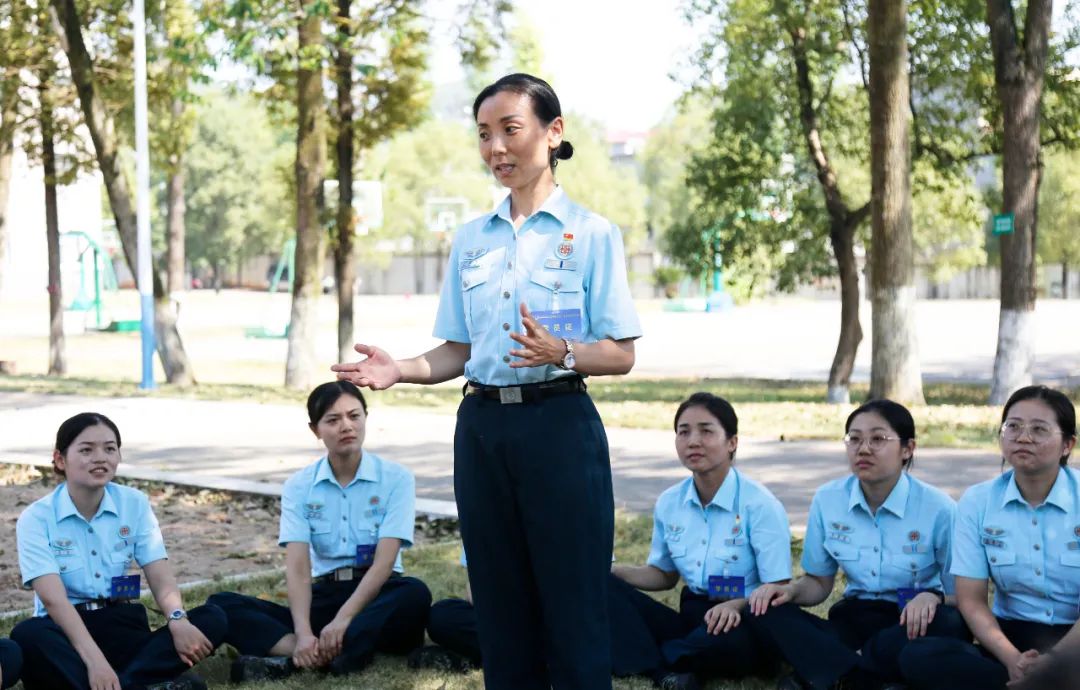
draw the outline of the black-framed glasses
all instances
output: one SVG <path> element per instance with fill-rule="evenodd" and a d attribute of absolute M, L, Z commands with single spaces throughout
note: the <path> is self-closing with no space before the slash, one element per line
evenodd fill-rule
<path fill-rule="evenodd" d="M 1011 441 L 1015 441 L 1019 439 L 1026 430 L 1030 439 L 1036 443 L 1045 443 L 1055 436 L 1064 433 L 1059 430 L 1053 428 L 1042 422 L 1034 422 L 1027 424 L 1017 421 L 1010 420 L 1003 423 L 1000 428 L 1000 434 L 1002 438 Z"/>
<path fill-rule="evenodd" d="M 842 439 L 845 445 L 850 449 L 858 450 L 865 442 L 872 451 L 877 451 L 882 449 L 889 442 L 895 440 L 899 440 L 898 437 L 888 436 L 880 434 L 875 434 L 868 436 L 863 436 L 860 434 L 847 433 Z"/>

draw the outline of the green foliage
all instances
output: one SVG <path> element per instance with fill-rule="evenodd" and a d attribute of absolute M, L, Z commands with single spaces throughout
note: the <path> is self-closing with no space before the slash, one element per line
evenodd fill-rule
<path fill-rule="evenodd" d="M 633 169 L 615 165 L 609 157 L 608 147 L 600 126 L 579 115 L 567 113 L 564 137 L 574 145 L 575 153 L 571 160 L 561 162 L 556 170 L 556 178 L 573 201 L 588 209 L 601 215 L 620 227 L 629 254 L 643 238 L 646 222 L 645 203 L 646 191 Z"/>
<path fill-rule="evenodd" d="M 208 265 L 230 264 L 243 258 L 278 250 L 291 228 L 295 214 L 290 186 L 293 146 L 292 135 L 272 126 L 264 108 L 247 96 L 229 96 L 213 91 L 206 95 L 204 104 L 198 105 L 194 140 L 186 160 L 187 189 L 187 255 L 193 263 Z"/>
<path fill-rule="evenodd" d="M 1080 153 L 1074 151 L 1054 153 L 1045 156 L 1045 164 L 1039 198 L 1038 258 L 1045 263 L 1065 264 L 1071 267 L 1080 266 L 1080 176 L 1076 175 L 1080 167 Z"/>
<path fill-rule="evenodd" d="M 690 93 L 679 102 L 675 108 L 652 133 L 645 146 L 642 156 L 642 179 L 648 191 L 646 212 L 648 225 L 658 237 L 664 237 L 668 230 L 686 221 L 697 202 L 693 187 L 686 184 L 687 168 L 693 156 L 701 151 L 708 142 L 711 129 L 711 104 L 702 93 Z"/>

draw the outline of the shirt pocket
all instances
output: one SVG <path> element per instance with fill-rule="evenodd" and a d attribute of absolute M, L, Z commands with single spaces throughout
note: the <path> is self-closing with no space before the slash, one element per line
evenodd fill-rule
<path fill-rule="evenodd" d="M 126 568 L 129 563 L 133 560 L 133 546 L 125 546 L 125 548 L 118 550 L 113 550 L 110 555 L 109 561 L 116 566 L 120 566 Z"/>
<path fill-rule="evenodd" d="M 754 570 L 756 563 L 753 553 L 748 544 L 744 546 L 725 546 L 710 556 L 710 567 L 707 575 L 740 576 L 747 576 Z"/>
<path fill-rule="evenodd" d="M 1006 591 L 1015 591 L 1023 584 L 1019 576 L 1021 568 L 1018 563 L 1017 552 L 999 549 L 992 549 L 987 551 L 987 560 L 995 586 Z"/>
<path fill-rule="evenodd" d="M 81 589 L 84 566 L 82 559 L 78 558 L 60 560 L 58 566 L 60 577 L 67 591 L 78 591 Z"/>
<path fill-rule="evenodd" d="M 492 308 L 492 292 L 493 286 L 485 287 L 491 280 L 493 273 L 492 263 L 486 259 L 483 263 L 476 263 L 472 267 L 460 272 L 460 284 L 466 321 L 470 335 L 478 329 L 483 328 L 485 316 L 489 314 Z"/>
<path fill-rule="evenodd" d="M 917 584 L 924 584 L 938 574 L 938 565 L 934 553 L 923 553 L 907 554 L 901 553 L 891 555 L 889 563 L 893 575 L 906 583 Z"/>
<path fill-rule="evenodd" d="M 1073 596 L 1075 597 L 1080 589 L 1080 552 L 1071 551 L 1060 554 L 1061 574 L 1060 578 L 1053 578 L 1053 584 L 1057 593 Z"/>
<path fill-rule="evenodd" d="M 319 555 L 325 557 L 332 557 L 335 546 L 335 535 L 331 528 L 331 521 L 324 519 L 313 519 L 309 521 L 311 544 L 314 551 Z"/>
<path fill-rule="evenodd" d="M 827 541 L 825 544 L 825 549 L 831 557 L 842 565 L 846 571 L 852 564 L 858 560 L 859 554 L 859 550 L 856 545 Z"/>
<path fill-rule="evenodd" d="M 528 305 L 531 311 L 539 311 L 573 309 L 582 310 L 583 300 L 582 279 L 580 274 L 572 272 L 538 269 L 531 274 L 531 280 L 528 293 Z"/>

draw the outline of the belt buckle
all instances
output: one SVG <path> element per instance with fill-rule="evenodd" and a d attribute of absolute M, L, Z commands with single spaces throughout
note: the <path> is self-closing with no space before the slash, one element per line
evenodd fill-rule
<path fill-rule="evenodd" d="M 518 404 L 523 402 L 521 386 L 511 386 L 507 387 L 499 388 L 499 399 L 501 404 Z"/>
<path fill-rule="evenodd" d="M 333 574 L 333 580 L 336 582 L 349 581 L 353 580 L 353 568 L 349 567 L 343 567 L 335 570 Z"/>

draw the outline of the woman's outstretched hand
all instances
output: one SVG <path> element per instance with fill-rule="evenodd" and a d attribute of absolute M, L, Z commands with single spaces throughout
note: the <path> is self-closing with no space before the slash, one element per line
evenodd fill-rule
<path fill-rule="evenodd" d="M 341 363 L 333 365 L 330 369 L 336 373 L 339 380 L 346 380 L 360 387 L 365 387 L 375 390 L 386 389 L 401 381 L 402 373 L 396 361 L 385 351 L 377 347 L 358 343 L 353 347 L 357 352 L 367 358 L 355 363 Z"/>

